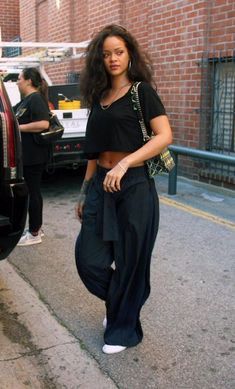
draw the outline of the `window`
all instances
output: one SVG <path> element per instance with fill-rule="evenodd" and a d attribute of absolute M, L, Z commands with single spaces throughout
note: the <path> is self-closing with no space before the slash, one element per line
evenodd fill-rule
<path fill-rule="evenodd" d="M 3 50 L 3 57 L 14 57 L 18 56 L 22 54 L 22 50 L 21 47 L 5 47 Z M 21 38 L 18 36 L 14 38 L 13 37 L 12 42 L 21 42 Z"/>
<path fill-rule="evenodd" d="M 211 133 L 212 145 L 212 150 L 222 150 L 227 153 L 234 152 L 235 140 L 235 70 L 235 62 L 226 62 L 228 63 L 219 62 L 215 64 L 213 104 L 213 113 Z"/>
<path fill-rule="evenodd" d="M 220 57 L 209 58 L 206 52 L 201 63 L 202 72 L 201 77 L 201 96 L 200 119 L 200 144 L 201 148 L 214 152 L 235 156 L 235 56 L 230 57 L 221 55 Z M 201 163 L 200 174 L 202 175 L 207 174 L 207 177 L 221 177 L 222 182 L 225 180 L 230 182 L 231 179 L 235 180 L 235 168 L 229 165 L 211 161 Z"/>

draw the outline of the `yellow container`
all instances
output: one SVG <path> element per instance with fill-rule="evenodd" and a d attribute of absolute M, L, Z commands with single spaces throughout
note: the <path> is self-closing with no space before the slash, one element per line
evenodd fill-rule
<path fill-rule="evenodd" d="M 69 101 L 59 100 L 58 105 L 59 109 L 62 110 L 67 110 L 80 109 L 81 105 L 80 101 L 79 100 Z"/>

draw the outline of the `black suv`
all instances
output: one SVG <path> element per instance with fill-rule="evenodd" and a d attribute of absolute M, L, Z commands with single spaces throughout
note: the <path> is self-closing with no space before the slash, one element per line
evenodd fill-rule
<path fill-rule="evenodd" d="M 18 126 L 17 121 L 14 114 L 3 82 L 0 76 L 0 260 L 1 260 L 7 257 L 16 245 L 22 234 L 25 226 L 27 211 L 28 194 L 26 185 L 23 178 L 22 157 L 20 132 Z"/>

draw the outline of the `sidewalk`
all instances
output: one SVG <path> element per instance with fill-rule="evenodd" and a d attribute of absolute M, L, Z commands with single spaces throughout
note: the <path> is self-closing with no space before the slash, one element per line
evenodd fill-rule
<path fill-rule="evenodd" d="M 161 175 L 155 179 L 163 210 L 158 244 L 153 254 L 152 273 L 152 293 L 144 309 L 143 320 L 145 331 L 145 341 L 137 348 L 133 348 L 122 354 L 109 358 L 101 353 L 101 329 L 97 327 L 97 322 L 102 322 L 101 306 L 83 287 L 79 288 L 77 277 L 73 272 L 73 265 L 67 259 L 71 254 L 77 223 L 70 215 L 68 224 L 60 225 L 55 216 L 64 222 L 70 214 L 76 192 L 54 188 L 55 193 L 48 193 L 47 220 L 52 220 L 53 226 L 44 244 L 38 250 L 30 249 L 26 253 L 32 253 L 31 257 L 25 255 L 26 251 L 15 250 L 11 259 L 18 269 L 19 274 L 15 272 L 14 267 L 7 261 L 0 262 L 0 389 L 56 389 L 65 388 L 97 389 L 127 388 L 191 389 L 232 388 L 232 369 L 230 365 L 233 349 L 232 326 L 233 307 L 232 284 L 233 236 L 235 225 L 235 192 L 178 177 L 177 195 L 168 196 L 168 176 Z M 59 253 L 53 266 L 54 250 Z M 56 205 L 51 202 L 51 197 L 55 198 L 57 193 Z M 61 227 L 68 235 L 61 236 Z M 222 225 L 230 226 L 224 233 Z M 52 243 L 57 242 L 56 250 Z M 64 322 L 67 329 L 59 323 Z M 20 275 L 26 276 L 27 282 Z M 195 219 L 194 214 L 201 216 Z"/>
<path fill-rule="evenodd" d="M 21 278 L 7 261 L 0 261 L 0 389 L 53 389 L 64 388 L 75 389 L 79 388 L 86 389 L 96 388 L 105 389 L 112 389 L 117 387 L 112 380 L 100 372 L 98 363 L 87 354 L 85 347 L 56 320 L 31 286 Z"/>
<path fill-rule="evenodd" d="M 227 221 L 234 223 L 235 228 L 235 191 L 211 185 L 197 181 L 193 181 L 182 177 L 178 177 L 177 182 L 177 195 L 168 195 L 168 175 L 158 175 L 155 180 L 159 195 L 170 200 L 171 202 L 175 201 L 186 206 L 192 207 Z"/>

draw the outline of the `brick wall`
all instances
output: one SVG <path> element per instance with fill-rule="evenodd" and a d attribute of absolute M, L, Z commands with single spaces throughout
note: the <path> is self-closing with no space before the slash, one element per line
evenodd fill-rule
<path fill-rule="evenodd" d="M 77 23 L 73 35 L 81 40 L 89 38 L 93 33 L 106 24 L 113 22 L 122 24 L 126 27 L 136 36 L 142 47 L 150 53 L 154 63 L 155 72 L 154 73 L 159 92 L 166 106 L 174 131 L 174 139 L 176 143 L 191 147 L 199 147 L 199 121 L 201 85 L 201 70 L 200 63 L 203 52 L 208 51 L 216 55 L 218 50 L 226 51 L 227 55 L 231 55 L 234 44 L 235 4 L 233 0 L 213 0 L 209 1 L 195 0 L 165 0 L 161 1 L 151 0 L 127 0 L 122 2 L 118 1 L 99 1 L 89 0 L 76 7 Z"/>
<path fill-rule="evenodd" d="M 22 0 L 24 1 L 20 1 L 20 33 L 22 41 L 31 41 L 33 42 L 37 40 L 37 35 L 36 30 L 37 32 L 36 13 L 36 5 L 37 1 L 35 0 L 26 1 Z"/>
<path fill-rule="evenodd" d="M 17 0 L 12 0 L 10 1 L 3 1 L 1 2 L 0 23 L 2 39 L 2 41 L 11 41 L 14 37 L 18 36 L 20 32 L 19 19 L 19 1 Z"/>
<path fill-rule="evenodd" d="M 231 54 L 235 47 L 235 2 L 232 0 L 215 0 L 210 3 L 210 7 L 208 4 L 208 19 L 207 30 L 206 30 L 208 38 L 208 50 L 212 52 L 219 51 L 227 51 L 228 55 Z"/>
<path fill-rule="evenodd" d="M 43 0 L 20 0 L 20 27 L 22 40 L 34 40 L 76 42 L 90 39 L 93 33 L 97 31 L 103 26 L 114 22 L 121 24 L 130 30 L 136 37 L 143 48 L 147 50 L 153 59 L 154 67 L 154 74 L 159 93 L 166 107 L 174 133 L 174 142 L 185 146 L 196 147 L 203 146 L 200 130 L 201 74 L 201 61 L 202 55 L 208 52 L 208 56 L 231 55 L 235 45 L 234 29 L 235 21 L 235 0 L 121 0 L 69 0 L 65 1 Z M 72 61 L 51 67 L 48 70 L 54 83 L 65 82 L 67 71 L 80 71 L 80 62 Z M 184 165 L 185 173 L 192 163 L 187 160 Z"/>

